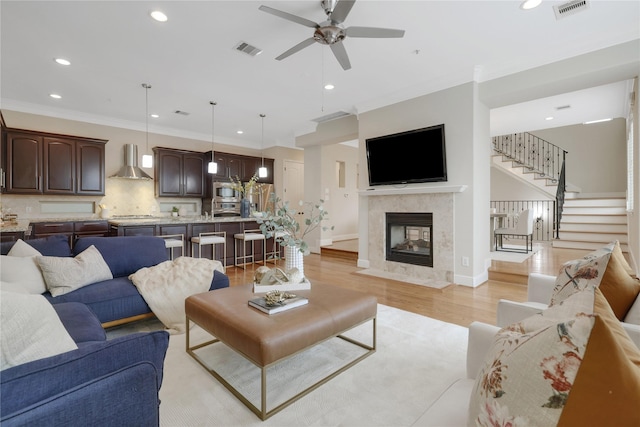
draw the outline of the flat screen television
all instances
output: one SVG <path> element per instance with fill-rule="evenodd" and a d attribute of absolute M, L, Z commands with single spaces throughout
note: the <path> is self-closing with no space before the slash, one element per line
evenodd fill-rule
<path fill-rule="evenodd" d="M 430 182 L 447 182 L 445 137 L 444 124 L 383 136 L 372 138 L 366 140 L 366 148 L 369 182 L 369 186 Z"/>

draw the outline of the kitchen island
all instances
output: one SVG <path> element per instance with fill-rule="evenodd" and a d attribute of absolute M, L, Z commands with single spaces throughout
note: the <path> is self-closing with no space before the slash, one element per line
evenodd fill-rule
<path fill-rule="evenodd" d="M 192 256 L 191 237 L 210 232 L 226 232 L 226 266 L 234 266 L 234 234 L 250 230 L 260 230 L 255 218 L 242 218 L 238 216 L 230 216 L 201 218 L 200 216 L 168 217 L 138 216 L 134 217 L 102 219 L 96 218 L 47 218 L 27 220 L 21 220 L 16 224 L 2 229 L 3 238 L 14 240 L 18 238 L 30 238 L 45 237 L 41 230 L 49 231 L 45 235 L 64 234 L 70 237 L 70 243 L 86 235 L 121 236 L 153 236 L 182 235 L 185 243 L 185 251 L 184 256 Z M 204 245 L 202 249 L 202 257 L 212 258 L 212 245 Z M 216 245 L 214 258 L 222 262 L 223 253 L 220 245 Z M 256 245 L 255 252 L 256 260 L 262 260 L 264 256 L 261 245 Z M 272 251 L 273 239 L 267 239 L 267 252 Z M 178 248 L 176 256 L 181 255 Z"/>
<path fill-rule="evenodd" d="M 150 217 L 128 218 L 115 218 L 109 219 L 109 236 L 137 236 L 141 235 L 150 236 L 183 235 L 185 243 L 185 256 L 192 256 L 191 238 L 201 233 L 226 232 L 226 266 L 234 266 L 234 234 L 250 230 L 260 230 L 255 218 L 242 218 L 238 216 L 228 216 L 203 218 L 186 216 L 188 217 Z M 216 252 L 214 258 L 222 262 L 223 253 L 221 246 L 204 245 L 202 249 L 202 257 L 212 258 L 212 249 Z M 261 248 L 256 247 L 256 260 L 262 260 L 264 255 Z M 272 250 L 273 240 L 267 241 L 267 252 Z"/>

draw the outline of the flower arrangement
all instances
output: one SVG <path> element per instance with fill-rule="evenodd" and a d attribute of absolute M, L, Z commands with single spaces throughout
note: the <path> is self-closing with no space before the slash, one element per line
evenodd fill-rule
<path fill-rule="evenodd" d="M 304 239 L 310 232 L 321 226 L 321 222 L 327 219 L 328 213 L 323 207 L 323 199 L 316 204 L 309 202 L 300 201 L 299 205 L 305 214 L 304 224 L 302 226 L 296 219 L 297 211 L 289 206 L 289 202 L 284 202 L 272 192 L 270 198 L 270 202 L 273 206 L 273 209 L 262 213 L 262 215 L 255 217 L 263 234 L 268 238 L 274 237 L 275 240 L 283 246 L 298 247 L 303 254 L 307 253 L 308 249 L 308 245 Z M 333 230 L 334 226 L 328 227 L 323 226 L 321 230 Z"/>
<path fill-rule="evenodd" d="M 240 193 L 244 197 L 245 194 L 251 194 L 254 188 L 258 188 L 262 184 L 257 184 L 258 178 L 255 173 L 248 182 L 243 184 L 240 180 L 238 176 L 235 176 L 235 180 L 232 176 L 231 180 L 232 188 Z"/>

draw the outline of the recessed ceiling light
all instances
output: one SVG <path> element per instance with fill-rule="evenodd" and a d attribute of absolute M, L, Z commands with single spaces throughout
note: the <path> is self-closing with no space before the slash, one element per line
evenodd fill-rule
<path fill-rule="evenodd" d="M 546 117 L 545 120 L 549 121 L 554 119 L 554 117 L 552 116 L 548 116 L 550 117 Z"/>
<path fill-rule="evenodd" d="M 155 118 L 159 118 L 159 115 L 157 114 L 150 114 L 150 117 Z"/>
<path fill-rule="evenodd" d="M 69 60 L 62 58 L 54 58 L 55 62 L 61 65 L 63 65 L 67 66 L 71 64 Z"/>
<path fill-rule="evenodd" d="M 157 11 L 153 11 L 150 13 L 151 17 L 157 21 L 161 22 L 165 22 L 169 19 L 168 18 L 163 12 L 159 11 L 155 10 Z"/>
<path fill-rule="evenodd" d="M 542 0 L 526 0 L 521 3 L 520 8 L 524 10 L 529 10 L 539 6 L 541 4 Z"/>
<path fill-rule="evenodd" d="M 323 87 L 327 90 L 332 90 L 336 87 L 332 84 L 327 84 Z"/>
<path fill-rule="evenodd" d="M 237 130 L 236 133 L 239 134 L 243 134 L 244 133 L 243 130 Z"/>
<path fill-rule="evenodd" d="M 55 99 L 59 99 L 63 98 L 59 95 L 54 93 L 52 93 L 48 95 L 50 96 L 50 97 Z"/>
<path fill-rule="evenodd" d="M 589 121 L 584 122 L 583 124 L 591 124 L 605 122 L 610 121 L 613 119 L 611 118 L 604 118 L 606 119 L 602 119 Z"/>

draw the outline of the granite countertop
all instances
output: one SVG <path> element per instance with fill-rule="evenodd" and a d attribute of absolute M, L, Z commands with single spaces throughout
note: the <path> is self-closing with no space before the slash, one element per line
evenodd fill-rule
<path fill-rule="evenodd" d="M 255 217 L 244 218 L 237 216 L 209 217 L 210 218 L 190 217 L 157 217 L 147 218 L 149 217 L 141 218 L 114 218 L 108 219 L 109 224 L 113 225 L 124 226 L 157 224 L 172 224 L 189 223 L 193 224 L 198 223 L 210 223 L 233 222 L 242 222 L 255 221 Z"/>

